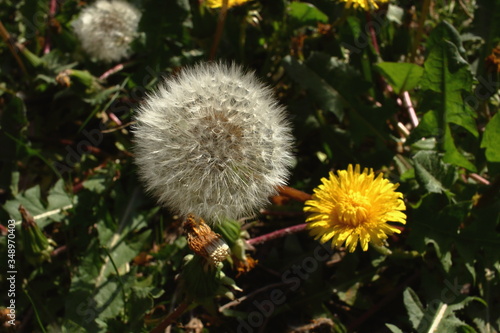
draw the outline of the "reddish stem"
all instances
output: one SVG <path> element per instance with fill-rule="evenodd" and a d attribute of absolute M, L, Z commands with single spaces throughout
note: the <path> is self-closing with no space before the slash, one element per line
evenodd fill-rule
<path fill-rule="evenodd" d="M 117 64 L 117 65 L 111 68 L 102 74 L 99 78 L 99 80 L 104 80 L 110 76 L 123 69 L 124 68 L 124 64 Z"/>
<path fill-rule="evenodd" d="M 295 200 L 300 202 L 304 202 L 311 199 L 312 197 L 311 195 L 302 191 L 286 186 L 280 186 L 278 189 L 279 194 Z"/>
<path fill-rule="evenodd" d="M 375 50 L 377 55 L 380 56 L 380 52 L 376 36 L 376 33 L 372 23 L 372 19 L 371 14 L 368 10 L 366 13 L 366 17 L 369 29 L 372 42 L 372 44 Z"/>
<path fill-rule="evenodd" d="M 471 173 L 470 175 L 469 173 L 469 177 L 473 179 L 477 182 L 486 185 L 490 185 L 490 182 L 486 179 L 475 173 Z"/>
<path fill-rule="evenodd" d="M 54 19 L 57 7 L 57 0 L 51 0 L 50 2 L 49 15 L 48 20 L 49 24 L 49 28 L 52 23 L 53 18 Z M 43 53 L 46 54 L 50 52 L 51 48 L 50 34 L 49 29 L 47 29 L 44 47 Z"/>
<path fill-rule="evenodd" d="M 228 9 L 228 0 L 222 0 L 222 4 L 218 19 L 216 30 L 212 46 L 210 51 L 209 58 L 210 61 L 214 60 L 216 56 L 217 50 L 223 31 L 226 18 Z"/>
<path fill-rule="evenodd" d="M 288 227 L 283 229 L 277 230 L 273 232 L 256 237 L 248 240 L 247 243 L 251 245 L 261 244 L 270 240 L 286 236 L 287 235 L 295 233 L 302 231 L 306 228 L 307 224 L 303 222 L 303 224 L 296 225 L 291 227 Z"/>
<path fill-rule="evenodd" d="M 165 332 L 165 329 L 175 321 L 179 316 L 183 314 L 190 304 L 191 303 L 185 302 L 183 302 L 171 313 L 156 327 L 152 330 L 151 329 L 150 333 L 161 333 Z"/>
<path fill-rule="evenodd" d="M 419 125 L 419 121 L 412 103 L 409 93 L 406 91 L 404 92 L 403 93 L 403 104 L 404 106 L 407 110 L 410 117 L 412 123 L 414 127 L 417 127 Z"/>
<path fill-rule="evenodd" d="M 114 113 L 110 112 L 109 114 L 109 118 L 119 126 L 121 126 L 124 124 L 121 121 Z"/>

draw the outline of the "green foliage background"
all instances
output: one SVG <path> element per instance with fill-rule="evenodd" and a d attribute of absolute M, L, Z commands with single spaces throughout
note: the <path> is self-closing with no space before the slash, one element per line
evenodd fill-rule
<path fill-rule="evenodd" d="M 373 168 L 399 184 L 407 205 L 408 221 L 401 234 L 388 239 L 392 253 L 333 251 L 326 260 L 316 260 L 318 244 L 303 232 L 257 245 L 246 253 L 260 261 L 256 268 L 240 276 L 227 261 L 222 272 L 218 271 L 215 284 L 196 290 L 192 277 L 204 272 L 183 264 L 190 251 L 180 229 L 181 221 L 144 194 L 133 163 L 131 124 L 136 106 L 160 80 L 185 66 L 209 59 L 220 10 L 208 8 L 197 0 L 131 0 L 143 14 L 132 57 L 123 62 L 124 67 L 103 80 L 98 77 L 114 66 L 92 61 L 79 46 L 70 25 L 85 4 L 74 0 L 59 1 L 54 16 L 50 17 L 50 2 L 45 0 L 4 0 L 0 5 L 0 20 L 10 36 L 0 44 L 0 121 L 1 163 L 0 180 L 1 220 L 0 300 L 7 306 L 7 220 L 22 221 L 18 209 L 21 203 L 35 218 L 40 232 L 24 230 L 18 222 L 16 230 L 16 325 L 11 327 L 3 316 L 2 332 L 139 332 L 151 330 L 186 297 L 194 298 L 186 313 L 178 317 L 172 331 L 184 331 L 183 326 L 197 317 L 207 332 L 347 332 L 500 332 L 500 195 L 500 146 L 499 83 L 500 57 L 495 68 L 485 60 L 500 41 L 500 0 L 419 1 L 397 0 L 369 12 L 344 9 L 344 4 L 331 0 L 302 1 L 274 0 L 253 1 L 229 10 L 215 58 L 244 65 L 273 87 L 280 102 L 287 107 L 294 130 L 296 163 L 289 185 L 309 193 L 331 169 L 344 169 L 350 163 Z M 242 237 L 252 237 L 304 222 L 301 202 L 271 206 L 244 226 L 245 232 L 220 231 L 233 248 L 242 249 Z M 219 309 L 233 297 L 244 297 L 240 302 Z M 420 123 L 416 126 L 410 115 L 413 107 Z"/>

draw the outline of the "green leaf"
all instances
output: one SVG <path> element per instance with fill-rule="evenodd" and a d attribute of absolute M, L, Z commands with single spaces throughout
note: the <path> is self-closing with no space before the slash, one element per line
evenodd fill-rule
<path fill-rule="evenodd" d="M 303 64 L 313 71 L 339 93 L 343 100 L 347 101 L 356 108 L 359 101 L 359 95 L 364 95 L 372 86 L 371 82 L 365 80 L 358 69 L 343 59 L 335 57 L 323 52 L 312 52 Z"/>
<path fill-rule="evenodd" d="M 328 21 L 328 16 L 326 15 L 312 4 L 303 2 L 291 2 L 288 7 L 288 13 L 292 22 L 292 24 L 298 27 L 307 25 L 311 25 L 316 26 L 318 22 L 327 23 Z"/>
<path fill-rule="evenodd" d="M 68 209 L 72 204 L 72 196 L 68 194 L 65 190 L 64 186 L 64 182 L 61 178 L 49 192 L 47 199 L 48 203 L 47 208 L 50 211 L 61 209 Z M 63 214 L 55 214 L 47 216 L 56 221 L 63 217 Z"/>
<path fill-rule="evenodd" d="M 397 94 L 413 89 L 417 85 L 423 74 L 424 70 L 423 68 L 417 65 L 409 63 L 399 63 L 383 62 L 375 65 L 374 68 L 376 69 L 386 78 Z"/>
<path fill-rule="evenodd" d="M 470 211 L 470 202 L 466 201 L 457 203 L 450 204 L 448 198 L 444 195 L 429 193 L 423 197 L 419 205 L 415 210 L 411 221 L 408 222 L 408 227 L 412 230 L 408 237 L 407 241 L 410 246 L 418 252 L 423 253 L 429 250 L 428 244 L 432 244 L 441 263 L 443 270 L 448 271 L 452 265 L 451 250 L 451 244 L 463 241 L 458 232 L 458 228 Z"/>
<path fill-rule="evenodd" d="M 385 324 L 386 326 L 391 332 L 396 333 L 404 333 L 403 331 L 396 326 L 392 324 L 387 323 Z"/>
<path fill-rule="evenodd" d="M 500 116 L 497 112 L 489 122 L 486 126 L 481 144 L 481 148 L 486 148 L 486 159 L 490 162 L 500 162 Z"/>
<path fill-rule="evenodd" d="M 433 193 L 449 192 L 449 188 L 453 185 L 458 177 L 457 171 L 455 167 L 443 162 L 439 153 L 431 151 L 419 151 L 412 159 L 414 163 L 416 178 L 420 185 L 425 188 L 426 191 Z"/>
<path fill-rule="evenodd" d="M 323 109 L 336 115 L 338 119 L 342 119 L 344 114 L 342 102 L 339 93 L 324 80 L 306 66 L 290 56 L 286 56 L 283 60 L 283 64 L 287 72 L 294 81 L 305 89 L 319 105 Z"/>
<path fill-rule="evenodd" d="M 415 329 L 417 328 L 424 315 L 424 308 L 417 295 L 411 288 L 407 288 L 403 294 L 403 299 L 410 321 Z"/>
<path fill-rule="evenodd" d="M 456 130 L 452 130 L 452 124 L 458 125 L 471 134 L 475 138 L 479 137 L 475 121 L 475 114 L 463 99 L 461 94 L 472 91 L 472 75 L 468 64 L 461 55 L 463 49 L 457 31 L 448 23 L 442 22 L 434 29 L 429 38 L 428 45 L 429 52 L 424 65 L 424 73 L 420 84 L 424 92 L 420 110 L 426 112 L 420 124 L 412 134 L 410 141 L 416 141 L 422 137 L 431 135 L 440 138 L 440 147 L 445 153 L 443 158 L 445 162 L 465 168 L 475 172 L 477 167 L 466 157 L 462 149 L 458 147 Z"/>
<path fill-rule="evenodd" d="M 72 207 L 72 197 L 64 191 L 64 183 L 62 179 L 60 179 L 49 192 L 47 197 L 48 205 L 46 206 L 41 196 L 40 186 L 33 187 L 27 190 L 23 193 L 18 193 L 13 200 L 9 200 L 5 203 L 4 208 L 14 220 L 21 221 L 21 216 L 18 210 L 20 205 L 23 205 L 26 210 L 34 217 L 36 222 L 40 229 L 55 221 L 60 221 L 64 216 L 62 212 Z"/>

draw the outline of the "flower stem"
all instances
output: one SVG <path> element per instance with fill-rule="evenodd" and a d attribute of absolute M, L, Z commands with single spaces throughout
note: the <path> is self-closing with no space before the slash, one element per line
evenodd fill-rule
<path fill-rule="evenodd" d="M 372 44 L 377 55 L 380 59 L 380 51 L 379 46 L 377 40 L 376 33 L 373 24 L 371 24 L 372 22 L 372 17 L 370 12 L 368 10 L 366 13 L 366 21 L 367 21 L 370 33 Z"/>
<path fill-rule="evenodd" d="M 480 183 L 484 185 L 490 185 L 490 182 L 486 179 L 475 173 L 471 173 L 470 175 L 469 173 L 469 177 L 476 181 L 476 182 Z"/>
<path fill-rule="evenodd" d="M 8 47 L 22 71 L 25 76 L 28 77 L 28 74 L 26 68 L 18 54 L 18 49 L 14 46 L 16 45 L 14 41 L 12 40 L 10 35 L 0 20 L 0 35 Z"/>
<path fill-rule="evenodd" d="M 412 124 L 414 128 L 418 126 L 419 125 L 419 121 L 414 108 L 409 94 L 408 91 L 404 91 L 406 92 L 403 92 L 403 104 L 405 108 L 406 108 L 411 120 Z"/>
<path fill-rule="evenodd" d="M 429 11 L 431 0 L 424 0 L 422 7 L 421 14 L 419 19 L 418 28 L 415 39 L 413 42 L 413 44 L 409 60 L 410 63 L 414 62 L 416 55 L 417 50 L 422 38 L 424 27 L 425 21 L 427 17 L 427 15 Z"/>
<path fill-rule="evenodd" d="M 111 75 L 123 69 L 124 68 L 124 64 L 121 63 L 115 66 L 110 69 L 109 69 L 99 77 L 99 80 L 104 80 L 108 78 Z"/>
<path fill-rule="evenodd" d="M 221 10 L 219 14 L 218 21 L 214 38 L 212 46 L 210 52 L 209 56 L 209 60 L 214 60 L 216 56 L 217 49 L 222 35 L 226 17 L 227 16 L 228 6 L 228 0 L 223 0 Z"/>
<path fill-rule="evenodd" d="M 251 245 L 254 245 L 264 243 L 270 240 L 286 236 L 287 235 L 299 232 L 305 229 L 307 225 L 308 224 L 304 223 L 302 224 L 297 225 L 290 227 L 289 227 L 274 231 L 270 233 L 259 236 L 248 240 L 247 243 Z"/>
<path fill-rule="evenodd" d="M 173 323 L 179 316 L 183 314 L 190 304 L 189 302 L 184 301 L 157 326 L 152 330 L 151 329 L 150 333 L 163 333 L 167 327 Z"/>
<path fill-rule="evenodd" d="M 311 195 L 302 191 L 286 186 L 281 186 L 277 189 L 280 195 L 288 197 L 297 201 L 304 202 L 311 199 Z"/>
<path fill-rule="evenodd" d="M 43 54 L 47 54 L 50 52 L 51 48 L 50 27 L 55 16 L 56 11 L 57 7 L 57 1 L 55 0 L 50 0 L 50 4 L 48 20 L 48 25 L 49 27 L 46 32 L 46 36 L 44 45 L 43 50 Z"/>

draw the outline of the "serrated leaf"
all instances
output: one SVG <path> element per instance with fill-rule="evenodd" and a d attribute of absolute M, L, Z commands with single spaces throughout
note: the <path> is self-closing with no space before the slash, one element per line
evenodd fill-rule
<path fill-rule="evenodd" d="M 500 116 L 497 112 L 497 114 L 493 116 L 487 125 L 486 125 L 481 144 L 481 148 L 485 148 L 486 150 L 485 154 L 486 158 L 489 162 L 500 162 Z"/>
<path fill-rule="evenodd" d="M 383 62 L 375 65 L 374 68 L 378 70 L 387 80 L 397 94 L 413 89 L 418 83 L 423 75 L 424 69 L 417 65 L 409 63 L 399 63 Z"/>
<path fill-rule="evenodd" d="M 415 211 L 411 223 L 408 224 L 412 231 L 409 235 L 407 240 L 408 244 L 421 253 L 428 251 L 428 244 L 433 244 L 437 255 L 445 271 L 449 270 L 452 264 L 451 249 L 451 243 L 460 241 L 458 230 L 459 225 L 470 211 L 470 202 L 462 202 L 450 204 L 447 196 L 431 193 L 424 196 L 421 201 L 420 206 Z"/>
<path fill-rule="evenodd" d="M 338 119 L 343 119 L 343 106 L 339 93 L 324 80 L 306 66 L 290 56 L 286 56 L 283 60 L 283 64 L 287 72 L 294 81 L 305 89 L 318 104 L 323 109 L 336 115 Z"/>
<path fill-rule="evenodd" d="M 323 12 L 313 5 L 309 3 L 303 2 L 291 2 L 288 7 L 288 14 L 293 24 L 298 27 L 307 25 L 311 25 L 316 26 L 318 22 L 327 23 L 328 21 L 328 16 L 323 13 Z"/>
<path fill-rule="evenodd" d="M 417 295 L 411 288 L 407 288 L 403 294 L 403 300 L 411 323 L 412 323 L 414 330 L 418 327 L 423 317 L 424 313 L 424 308 Z"/>
<path fill-rule="evenodd" d="M 9 214 L 11 217 L 17 221 L 21 221 L 21 215 L 19 211 L 19 205 L 23 205 L 26 210 L 33 216 L 41 214 L 45 212 L 45 208 L 41 200 L 41 193 L 39 185 L 28 189 L 23 193 L 18 194 L 13 200 L 9 200 L 5 203 L 4 208 Z M 39 225 L 40 228 L 44 228 L 43 227 Z"/>
<path fill-rule="evenodd" d="M 472 75 L 468 64 L 462 57 L 462 46 L 456 30 L 448 23 L 442 22 L 432 31 L 427 44 L 429 51 L 427 58 L 424 64 L 424 74 L 420 82 L 421 88 L 425 91 L 421 105 L 422 110 L 426 112 L 421 123 L 412 134 L 412 140 L 419 139 L 427 135 L 437 136 L 440 140 L 440 147 L 444 152 L 444 161 L 476 172 L 476 168 L 457 146 L 456 139 L 450 125 L 455 124 L 461 127 L 477 138 L 478 134 L 475 121 L 475 114 L 463 99 L 461 94 L 472 91 Z"/>
<path fill-rule="evenodd" d="M 64 189 L 64 183 L 62 179 L 60 179 L 49 192 L 47 198 L 48 204 L 46 207 L 41 196 L 40 186 L 36 186 L 27 190 L 23 193 L 17 194 L 13 200 L 9 200 L 5 203 L 4 208 L 14 220 L 21 221 L 21 216 L 19 212 L 19 205 L 23 205 L 26 210 L 34 217 L 36 222 L 40 229 L 55 221 L 60 221 L 64 216 L 62 211 L 71 208 L 72 202 L 71 196 L 66 193 Z"/>
<path fill-rule="evenodd" d="M 102 193 L 106 190 L 106 186 L 105 182 L 107 181 L 107 177 L 104 175 L 96 175 L 82 183 L 83 187 L 97 194 Z"/>
<path fill-rule="evenodd" d="M 448 192 L 450 187 L 453 185 L 458 177 L 457 171 L 455 167 L 443 162 L 440 155 L 436 152 L 430 151 L 419 151 L 412 159 L 414 163 L 416 178 L 420 185 L 425 188 L 428 192 L 437 193 Z"/>

